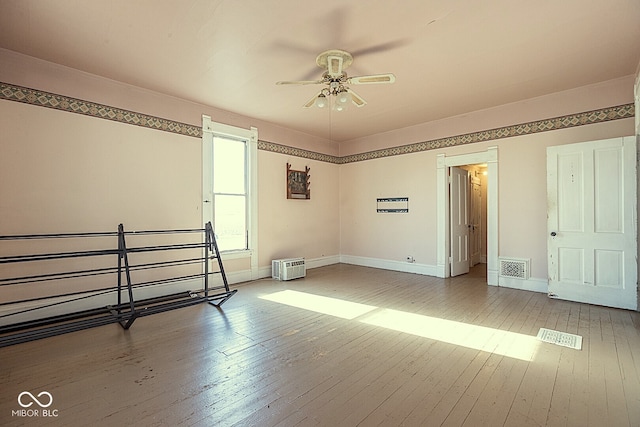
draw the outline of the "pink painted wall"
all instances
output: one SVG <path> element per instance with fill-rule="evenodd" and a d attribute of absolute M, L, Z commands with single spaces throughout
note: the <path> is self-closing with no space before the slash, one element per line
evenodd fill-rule
<path fill-rule="evenodd" d="M 432 151 L 410 155 L 398 156 L 342 165 L 340 169 L 341 244 L 341 254 L 347 255 L 396 261 L 404 261 L 408 255 L 414 256 L 416 263 L 423 264 L 436 259 L 435 244 L 436 228 L 434 203 L 436 199 L 436 181 L 435 155 Z M 377 213 L 376 199 L 388 197 L 409 197 L 409 213 Z M 430 159 L 433 159 L 433 167 L 429 166 Z"/>
<path fill-rule="evenodd" d="M 244 128 L 258 127 L 260 139 L 325 154 L 338 155 L 338 145 L 330 141 L 256 119 L 243 116 L 212 107 L 165 95 L 90 74 L 49 62 L 30 57 L 0 48 L 0 81 L 102 104 L 201 127 L 203 114 L 209 115 L 214 121 Z"/>
<path fill-rule="evenodd" d="M 114 231 L 121 221 L 128 230 L 201 227 L 201 139 L 11 101 L 1 100 L 0 105 L 0 125 L 3 131 L 0 149 L 0 235 L 24 233 Z M 309 258 L 337 257 L 339 253 L 338 165 L 267 152 L 258 151 L 259 207 L 259 268 L 267 270 L 273 257 L 302 256 Z M 259 130 L 259 139 L 331 155 L 337 154 L 337 146 L 323 140 L 257 120 L 133 87 L 0 49 L 0 81 L 32 88 L 199 126 L 202 114 L 210 115 L 214 120 L 241 127 L 257 126 Z M 311 166 L 312 176 L 312 197 L 310 201 L 287 200 L 284 181 L 287 161 L 297 167 Z M 246 270 L 250 267 L 247 259 L 232 259 L 225 264 L 228 273 Z"/>
<path fill-rule="evenodd" d="M 337 256 L 340 252 L 339 226 L 340 208 L 338 203 L 339 183 L 339 165 L 316 161 L 264 151 L 259 151 L 260 178 L 259 191 L 259 265 L 270 265 L 270 260 L 303 256 L 311 260 Z M 311 200 L 286 199 L 286 163 L 291 163 L 292 169 L 301 170 L 310 167 Z"/>
<path fill-rule="evenodd" d="M 403 263 L 408 255 L 413 256 L 417 264 L 427 270 L 436 265 L 436 155 L 445 152 L 447 156 L 485 151 L 490 146 L 498 146 L 499 168 L 499 256 L 531 258 L 531 276 L 544 282 L 547 275 L 546 246 L 546 147 L 550 146 L 632 135 L 634 131 L 634 118 L 484 142 L 342 165 L 340 172 L 341 240 L 341 255 Z M 631 103 L 633 99 L 633 75 L 623 78 L 538 98 L 389 132 L 341 144 L 340 152 L 342 156 L 512 125 Z M 409 196 L 410 214 L 376 214 L 375 209 L 376 197 Z"/>
<path fill-rule="evenodd" d="M 386 148 L 390 146 L 397 146 L 486 130 L 557 117 L 625 104 L 633 102 L 633 86 L 634 76 L 630 75 L 622 78 L 519 102 L 426 123 L 341 143 L 339 155 L 343 156 Z"/>
<path fill-rule="evenodd" d="M 200 200 L 200 144 L 198 139 L 30 105 L 0 100 L 0 125 L 3 130 L 0 163 L 0 234 L 99 231 L 115 231 L 121 221 L 129 229 L 196 227 L 201 223 Z"/>
<path fill-rule="evenodd" d="M 633 118 L 438 150 L 339 165 L 259 151 L 259 267 L 268 268 L 270 259 L 297 255 L 317 260 L 342 255 L 402 262 L 411 254 L 420 265 L 436 265 L 436 186 L 436 155 L 444 151 L 449 155 L 483 151 L 489 146 L 499 147 L 499 255 L 532 258 L 532 276 L 546 278 L 546 175 L 545 150 L 547 146 L 633 134 Z M 0 101 L 0 124 L 4 130 L 0 147 L 0 234 L 111 229 L 121 221 L 129 228 L 201 227 L 200 198 L 201 172 L 200 139 L 189 137 L 8 101 Z M 258 126 L 260 139 L 336 156 L 339 148 L 326 141 L 256 120 L 107 80 L 0 49 L 0 81 L 82 99 L 199 126 L 203 112 L 220 122 L 243 127 Z M 341 156 L 397 145 L 401 145 L 633 102 L 633 76 L 587 87 L 348 142 L 339 147 Z M 284 192 L 284 173 L 287 161 L 297 168 L 311 167 L 312 197 L 310 201 L 286 200 Z M 410 212 L 405 215 L 376 214 L 376 197 L 409 196 Z M 247 269 L 246 262 L 232 262 L 232 269 Z"/>
<path fill-rule="evenodd" d="M 634 118 L 610 122 L 468 145 L 404 155 L 342 165 L 340 171 L 341 255 L 403 262 L 409 254 L 414 257 L 416 263 L 427 268 L 437 265 L 436 252 L 436 156 L 445 151 L 447 156 L 486 151 L 489 146 L 497 146 L 499 170 L 498 184 L 499 202 L 499 256 L 531 258 L 531 274 L 534 279 L 546 280 L 547 272 L 546 249 L 547 234 L 546 201 L 546 147 L 556 145 L 633 135 Z M 409 196 L 409 214 L 377 214 L 375 204 L 377 197 Z"/>

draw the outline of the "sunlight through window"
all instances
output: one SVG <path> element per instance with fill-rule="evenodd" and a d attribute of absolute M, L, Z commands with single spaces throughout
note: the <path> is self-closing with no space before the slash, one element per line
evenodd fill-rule
<path fill-rule="evenodd" d="M 408 312 L 390 309 L 383 309 L 373 306 L 291 290 L 286 290 L 259 297 L 263 299 L 345 319 L 352 320 L 358 318 L 363 323 L 464 347 L 501 355 L 526 361 L 531 361 L 536 353 L 539 343 L 536 337 L 523 334 L 417 314 Z"/>
<path fill-rule="evenodd" d="M 478 350 L 502 355 L 527 361 L 531 361 L 540 342 L 535 337 L 507 331 L 417 314 L 389 309 L 382 309 L 359 320 L 364 323 L 444 342 Z"/>
<path fill-rule="evenodd" d="M 334 316 L 350 320 L 363 315 L 377 308 L 377 307 L 321 296 L 290 290 L 286 290 L 260 297 L 260 298 L 292 306 Z"/>

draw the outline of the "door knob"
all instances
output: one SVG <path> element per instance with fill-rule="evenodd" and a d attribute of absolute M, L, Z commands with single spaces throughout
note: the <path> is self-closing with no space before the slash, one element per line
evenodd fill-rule
<path fill-rule="evenodd" d="M 550 233 L 552 237 L 554 237 L 558 234 L 554 231 Z"/>

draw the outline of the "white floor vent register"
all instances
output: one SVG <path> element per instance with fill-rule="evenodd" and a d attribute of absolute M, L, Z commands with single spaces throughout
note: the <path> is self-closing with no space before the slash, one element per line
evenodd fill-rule
<path fill-rule="evenodd" d="M 537 339 L 541 341 L 558 345 L 571 348 L 578 350 L 582 350 L 582 336 L 548 329 L 544 328 L 540 328 L 537 337 Z"/>
<path fill-rule="evenodd" d="M 306 273 L 305 258 L 292 258 L 288 259 L 272 260 L 272 278 L 275 279 L 285 281 L 305 277 Z"/>

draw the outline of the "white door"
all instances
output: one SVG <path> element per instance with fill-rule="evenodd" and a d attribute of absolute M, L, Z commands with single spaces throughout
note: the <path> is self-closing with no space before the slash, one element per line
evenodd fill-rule
<path fill-rule="evenodd" d="M 450 208 L 451 240 L 451 276 L 455 276 L 469 272 L 469 218 L 468 203 L 469 199 L 468 190 L 468 171 L 457 167 L 451 167 L 450 172 L 450 177 L 451 181 L 450 186 L 450 196 L 451 204 Z"/>
<path fill-rule="evenodd" d="M 481 219 L 482 217 L 482 207 L 481 186 L 480 179 L 474 176 L 470 176 L 470 225 L 469 229 L 470 233 L 470 265 L 473 266 L 479 263 L 481 259 L 482 237 Z"/>
<path fill-rule="evenodd" d="M 549 296 L 562 299 L 635 310 L 637 306 L 636 221 L 636 144 L 635 137 L 620 138 L 552 147 L 547 148 L 548 234 L 548 252 Z"/>

